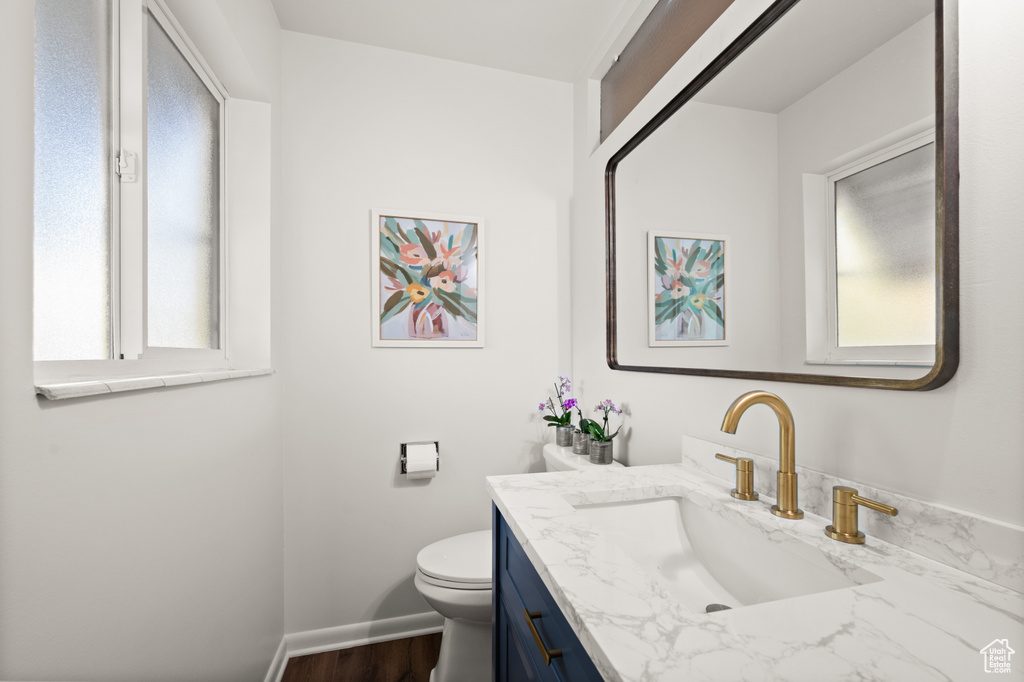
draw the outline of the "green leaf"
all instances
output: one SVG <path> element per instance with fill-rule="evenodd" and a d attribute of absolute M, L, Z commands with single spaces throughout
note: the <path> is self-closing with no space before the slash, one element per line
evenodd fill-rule
<path fill-rule="evenodd" d="M 384 305 L 382 312 L 386 313 L 397 305 L 407 293 L 403 290 L 394 292 L 387 300 Z"/>
<path fill-rule="evenodd" d="M 690 297 L 682 297 L 679 299 L 672 299 L 672 305 L 665 309 L 656 313 L 656 324 L 660 324 L 677 318 L 684 310 Z"/>
<path fill-rule="evenodd" d="M 385 217 L 385 225 L 382 229 L 384 232 L 395 244 L 400 246 L 401 244 L 406 243 L 406 240 L 402 238 L 404 236 L 395 218 L 391 217 Z"/>
<path fill-rule="evenodd" d="M 711 300 L 707 300 L 704 304 L 704 310 L 710 318 L 724 326 L 723 314 L 721 310 L 715 302 Z"/>
<path fill-rule="evenodd" d="M 380 263 L 381 271 L 388 276 L 394 279 L 398 280 L 399 278 L 404 279 L 407 285 L 413 283 L 414 279 L 405 269 L 405 268 L 385 258 L 381 258 Z"/>
<path fill-rule="evenodd" d="M 709 279 L 713 284 L 711 291 L 713 292 L 723 288 L 724 287 L 725 279 L 724 274 L 719 274 L 713 279 Z"/>
<path fill-rule="evenodd" d="M 660 237 L 655 237 L 656 255 L 661 258 L 663 262 L 667 263 L 669 259 L 665 250 L 664 239 Z"/>
<path fill-rule="evenodd" d="M 477 299 L 474 297 L 466 296 L 456 293 L 451 295 L 454 301 L 457 302 L 460 307 L 469 313 L 469 319 L 475 322 L 477 317 Z"/>
<path fill-rule="evenodd" d="M 442 306 L 448 313 L 454 317 L 463 317 L 462 311 L 461 311 L 454 305 L 449 301 L 439 296 Z"/>
<path fill-rule="evenodd" d="M 408 307 L 412 300 L 406 291 L 400 291 L 394 293 L 388 300 L 385 305 L 380 317 L 380 322 L 383 323 L 390 319 Z"/>
<path fill-rule="evenodd" d="M 669 297 L 665 297 L 662 301 L 655 301 L 655 308 L 656 312 L 661 311 L 667 311 L 673 307 L 678 305 L 681 300 L 685 301 L 686 297 L 682 297 L 679 299 Z"/>
<path fill-rule="evenodd" d="M 464 264 L 469 265 L 476 259 L 477 253 L 477 225 L 469 223 L 464 227 L 460 241 L 460 245 L 459 256 Z"/>
<path fill-rule="evenodd" d="M 380 240 L 380 250 L 382 255 L 396 262 L 400 260 L 401 258 L 400 250 L 392 240 L 386 235 L 382 233 Z"/>
<path fill-rule="evenodd" d="M 556 417 L 551 415 L 547 415 L 543 417 L 543 420 L 550 422 L 559 423 L 560 425 L 561 421 L 558 417 Z"/>
<path fill-rule="evenodd" d="M 415 233 L 418 238 L 420 243 L 423 247 L 428 259 L 432 260 L 437 257 L 436 251 L 428 236 L 426 235 L 424 230 L 417 226 Z M 415 221 L 420 225 L 423 224 L 419 221 Z"/>
<path fill-rule="evenodd" d="M 434 292 L 438 299 L 444 302 L 447 302 L 458 311 L 454 315 L 463 317 L 472 322 L 477 322 L 476 298 L 464 297 L 458 294 L 449 293 L 435 288 Z"/>
<path fill-rule="evenodd" d="M 468 253 L 471 248 L 475 247 L 477 236 L 477 228 L 476 224 L 468 223 L 463 230 L 460 245 L 460 252 L 464 254 Z"/>
<path fill-rule="evenodd" d="M 399 269 L 397 265 L 387 258 L 380 258 L 380 266 L 381 272 L 390 277 L 397 279 Z"/>
<path fill-rule="evenodd" d="M 698 239 L 694 244 L 691 252 L 686 262 L 684 269 L 688 272 L 691 270 L 695 262 L 698 260 L 697 255 L 700 250 L 700 242 Z"/>

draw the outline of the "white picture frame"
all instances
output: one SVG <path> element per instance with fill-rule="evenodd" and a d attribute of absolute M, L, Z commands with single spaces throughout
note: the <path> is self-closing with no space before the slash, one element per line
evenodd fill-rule
<path fill-rule="evenodd" d="M 484 220 L 478 217 L 420 211 L 372 209 L 371 273 L 373 347 L 436 348 L 482 348 L 484 344 Z"/>
<path fill-rule="evenodd" d="M 729 307 L 726 300 L 727 284 L 731 275 L 729 263 L 731 241 L 727 235 L 651 230 L 648 234 L 648 347 L 728 346 L 730 342 L 728 321 Z"/>

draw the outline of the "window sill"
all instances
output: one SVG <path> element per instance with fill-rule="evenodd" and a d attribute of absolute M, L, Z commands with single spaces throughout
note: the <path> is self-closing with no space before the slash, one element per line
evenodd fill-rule
<path fill-rule="evenodd" d="M 148 389 L 153 389 L 190 384 L 205 383 L 240 378 L 274 374 L 274 369 L 263 368 L 261 369 L 217 369 L 189 372 L 171 373 L 149 376 L 141 376 L 61 383 L 52 383 L 36 384 L 35 389 L 36 393 L 52 401 Z"/>
<path fill-rule="evenodd" d="M 885 367 L 894 366 L 919 367 L 932 367 L 935 361 L 919 360 L 858 360 L 846 359 L 814 360 L 808 359 L 805 364 L 812 365 L 855 366 L 881 366 Z"/>

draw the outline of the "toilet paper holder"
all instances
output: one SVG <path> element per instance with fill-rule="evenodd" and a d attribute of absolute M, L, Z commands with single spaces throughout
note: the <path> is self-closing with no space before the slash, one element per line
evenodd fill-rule
<path fill-rule="evenodd" d="M 436 471 L 440 471 L 439 456 L 439 441 L 417 441 L 419 442 L 402 443 L 400 460 L 401 466 L 401 474 L 407 474 L 407 446 L 412 445 L 433 444 L 435 448 L 436 466 Z"/>

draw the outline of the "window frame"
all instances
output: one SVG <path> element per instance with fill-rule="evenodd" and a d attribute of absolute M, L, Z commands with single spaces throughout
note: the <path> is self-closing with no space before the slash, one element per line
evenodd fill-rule
<path fill-rule="evenodd" d="M 107 359 L 77 360 L 34 360 L 36 384 L 134 376 L 148 376 L 179 372 L 229 368 L 228 341 L 229 309 L 227 159 L 227 116 L 228 92 L 162 0 L 111 0 L 111 96 L 107 103 L 111 108 L 113 167 L 108 170 L 111 176 L 110 271 L 110 354 Z M 218 146 L 218 349 L 165 348 L 148 346 L 148 285 L 146 100 L 147 84 L 147 27 L 151 15 L 216 99 L 219 107 Z M 123 180 L 116 167 L 125 154 L 130 152 L 136 155 L 136 180 Z"/>
<path fill-rule="evenodd" d="M 911 344 L 876 346 L 843 346 L 839 344 L 838 331 L 839 323 L 837 271 L 836 216 L 835 186 L 838 181 L 914 150 L 936 142 L 936 131 L 934 126 L 922 132 L 910 136 L 824 174 L 825 236 L 827 250 L 826 267 L 826 333 L 824 355 L 815 361 L 808 357 L 808 362 L 813 364 L 848 365 L 932 366 L 935 361 L 935 344 Z M 813 317 L 808 315 L 808 324 L 813 323 Z"/>
<path fill-rule="evenodd" d="M 216 349 L 187 349 L 150 346 L 148 342 L 148 234 L 148 215 L 141 221 L 143 278 L 141 283 L 142 297 L 141 351 L 137 357 L 141 359 L 181 358 L 189 360 L 191 364 L 222 360 L 227 358 L 227 260 L 226 171 L 225 145 L 226 135 L 225 116 L 227 92 L 205 60 L 161 0 L 142 0 L 144 24 L 146 10 L 168 36 L 218 103 L 218 344 Z M 147 62 L 148 46 L 146 37 L 147 31 L 143 28 L 143 40 L 132 45 L 141 47 L 140 61 L 144 66 Z M 147 133 L 145 121 L 148 109 L 146 103 L 147 82 L 143 80 L 142 130 L 144 139 Z M 143 206 L 147 206 L 148 182 L 139 182 L 144 195 Z M 149 166 L 144 162 L 142 166 L 145 173 Z M 138 0 L 118 0 L 123 3 Z M 133 326 L 131 333 L 137 333 Z M 122 327 L 121 336 L 126 333 Z"/>

